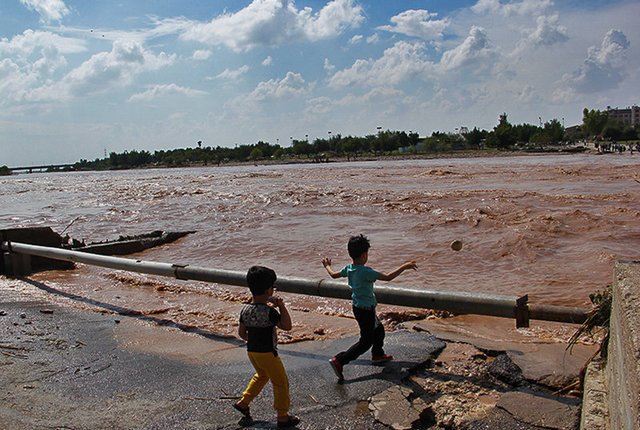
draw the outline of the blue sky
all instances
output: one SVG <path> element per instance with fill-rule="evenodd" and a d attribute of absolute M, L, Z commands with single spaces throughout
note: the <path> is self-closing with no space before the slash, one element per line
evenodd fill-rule
<path fill-rule="evenodd" d="M 472 0 L 436 1 L 400 0 L 396 1 L 176 0 L 3 0 L 0 4 L 0 165 L 60 163 L 99 158 L 112 151 L 185 148 L 202 141 L 204 146 L 230 146 L 265 141 L 287 147 L 292 139 L 327 137 L 329 133 L 347 135 L 373 135 L 378 128 L 419 132 L 421 136 L 462 127 L 492 129 L 503 111 L 514 124 L 564 119 L 566 126 L 580 123 L 582 108 L 624 107 L 639 104 L 640 52 L 640 1 Z"/>

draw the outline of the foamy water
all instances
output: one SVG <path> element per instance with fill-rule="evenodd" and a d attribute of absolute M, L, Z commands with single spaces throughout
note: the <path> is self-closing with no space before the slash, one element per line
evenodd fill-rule
<path fill-rule="evenodd" d="M 589 303 L 588 294 L 611 283 L 614 262 L 618 259 L 640 259 L 640 155 L 606 155 L 583 154 L 481 158 L 334 163 L 319 165 L 281 165 L 187 168 L 128 171 L 17 175 L 0 178 L 1 224 L 4 228 L 44 224 L 89 242 L 156 230 L 194 230 L 198 232 L 177 242 L 141 253 L 136 258 L 241 271 L 256 263 L 271 266 L 280 275 L 318 279 L 327 277 L 320 260 L 325 254 L 333 259 L 335 269 L 347 263 L 346 242 L 351 234 L 365 233 L 372 242 L 369 265 L 388 272 L 409 258 L 418 261 L 419 270 L 399 276 L 391 285 L 438 290 L 482 292 L 515 295 L 529 294 L 531 303 L 583 306 Z M 198 290 L 211 290 L 213 286 L 119 272 L 117 281 L 112 271 L 82 266 L 74 272 L 52 272 L 35 275 L 38 281 L 55 283 L 71 293 L 96 294 L 99 300 L 127 302 L 134 307 L 173 285 Z M 177 294 L 168 305 L 190 313 L 212 300 L 210 295 Z M 348 311 L 348 304 L 308 297 L 291 299 L 300 306 L 325 312 L 328 307 Z M 464 243 L 461 252 L 452 251 L 448 244 L 457 239 Z M 154 288 L 131 290 L 131 285 L 146 283 Z"/>

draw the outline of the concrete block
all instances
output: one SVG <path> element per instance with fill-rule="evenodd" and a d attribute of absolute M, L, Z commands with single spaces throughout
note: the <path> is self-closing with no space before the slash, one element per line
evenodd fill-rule
<path fill-rule="evenodd" d="M 640 429 L 640 262 L 620 262 L 616 263 L 612 292 L 613 296 L 610 326 L 610 336 L 607 365 L 607 385 L 608 403 L 610 415 L 610 428 L 624 430 L 635 430 Z"/>

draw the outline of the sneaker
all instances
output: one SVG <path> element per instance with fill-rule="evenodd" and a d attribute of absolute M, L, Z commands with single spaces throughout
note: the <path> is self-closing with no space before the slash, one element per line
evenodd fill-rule
<path fill-rule="evenodd" d="M 343 371 L 343 366 L 338 360 L 335 356 L 329 360 L 330 364 L 336 375 L 339 379 L 340 382 L 344 379 L 342 371 Z"/>
<path fill-rule="evenodd" d="M 299 417 L 293 415 L 289 415 L 287 419 L 287 421 L 278 421 L 277 424 L 277 428 L 286 428 L 293 427 L 300 423 L 300 418 L 297 418 Z"/>
<path fill-rule="evenodd" d="M 233 406 L 235 409 L 244 415 L 244 417 L 249 418 L 251 417 L 250 413 L 250 409 L 249 406 L 243 406 L 242 404 L 238 403 L 234 403 Z"/>
<path fill-rule="evenodd" d="M 389 361 L 393 360 L 393 356 L 388 354 L 382 354 L 384 355 L 376 356 L 372 356 L 372 363 L 377 364 L 385 363 Z"/>

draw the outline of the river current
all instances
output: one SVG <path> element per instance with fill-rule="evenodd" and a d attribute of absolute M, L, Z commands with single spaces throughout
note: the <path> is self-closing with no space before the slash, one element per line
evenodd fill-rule
<path fill-rule="evenodd" d="M 416 260 L 420 269 L 402 274 L 389 285 L 423 289 L 520 295 L 529 294 L 529 302 L 573 306 L 588 306 L 590 293 L 605 288 L 612 280 L 615 260 L 640 259 L 640 154 L 601 155 L 589 154 L 371 161 L 319 164 L 255 165 L 93 172 L 19 174 L 0 178 L 1 227 L 49 226 L 87 243 L 157 230 L 196 231 L 178 241 L 135 255 L 139 259 L 243 271 L 255 263 L 270 266 L 280 275 L 315 279 L 328 278 L 321 263 L 322 256 L 331 256 L 336 270 L 349 262 L 345 246 L 350 235 L 363 233 L 371 239 L 369 266 L 388 272 L 407 260 Z M 136 308 L 157 300 L 156 313 L 191 315 L 191 324 L 214 300 L 230 300 L 245 293 L 238 288 L 174 280 L 80 265 L 77 270 L 40 273 L 32 278 L 70 293 L 90 296 L 92 300 Z M 309 315 L 348 312 L 349 302 L 289 295 L 289 301 Z M 455 252 L 449 245 L 455 240 L 463 242 L 462 250 Z M 234 317 L 225 318 L 231 328 Z M 169 301 L 165 294 L 176 292 Z"/>

